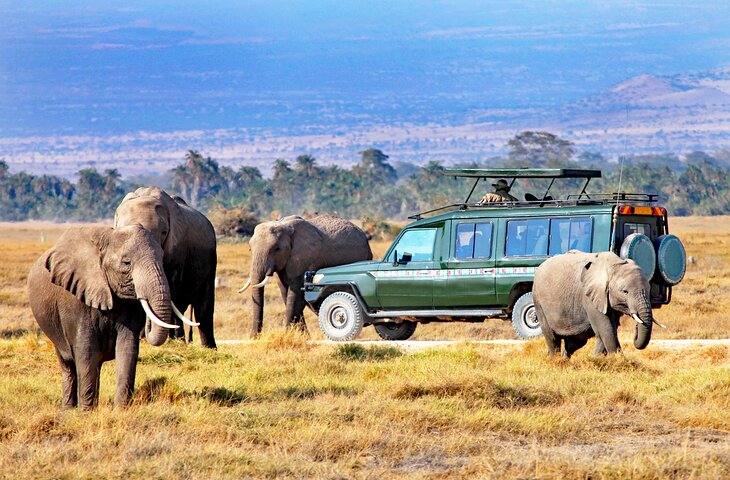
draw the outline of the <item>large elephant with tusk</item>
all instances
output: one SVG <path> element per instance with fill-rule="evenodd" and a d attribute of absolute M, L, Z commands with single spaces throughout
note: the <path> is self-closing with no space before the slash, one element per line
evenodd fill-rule
<path fill-rule="evenodd" d="M 142 226 L 151 233 L 162 249 L 164 271 L 167 277 L 171 291 L 173 312 L 176 316 L 171 320 L 178 325 L 191 322 L 181 314 L 191 305 L 193 317 L 199 326 L 199 334 L 202 345 L 211 348 L 215 348 L 214 328 L 215 280 L 217 261 L 215 231 L 209 220 L 200 212 L 188 206 L 182 199 L 170 197 L 167 193 L 156 187 L 142 187 L 127 194 L 116 210 L 114 224 L 115 228 L 138 224 Z M 183 328 L 171 332 L 172 337 L 184 337 Z M 192 340 L 192 328 L 189 339 Z"/>
<path fill-rule="evenodd" d="M 249 243 L 252 255 L 249 279 L 239 292 L 252 288 L 253 319 L 251 335 L 256 336 L 261 332 L 264 312 L 264 287 L 275 273 L 278 278 L 279 287 L 286 306 L 286 314 L 285 323 L 287 327 L 294 324 L 305 330 L 303 312 L 305 304 L 302 290 L 305 272 L 322 268 L 373 259 L 367 237 L 362 230 L 350 222 L 337 216 L 325 214 L 307 220 L 298 216 L 291 216 L 257 225 Z"/>
<path fill-rule="evenodd" d="M 54 247 L 45 252 L 31 268 L 28 279 L 29 300 L 34 317 L 43 331 L 53 343 L 62 371 L 63 406 L 90 409 L 98 403 L 100 371 L 103 361 L 116 360 L 116 405 L 127 405 L 133 392 L 141 332 L 148 317 L 152 323 L 147 336 L 148 343 L 157 346 L 163 344 L 168 337 L 169 330 L 179 328 L 170 322 L 173 314 L 169 286 L 162 267 L 162 250 L 150 232 L 138 225 L 116 229 L 105 227 L 84 227 L 68 231 L 62 235 Z"/>
<path fill-rule="evenodd" d="M 596 337 L 594 355 L 613 353 L 621 350 L 618 338 L 619 318 L 627 314 L 636 324 L 634 346 L 638 349 L 645 349 L 649 343 L 654 323 L 664 327 L 653 318 L 650 300 L 650 284 L 641 268 L 632 260 L 624 260 L 612 252 L 588 253 L 572 251 L 548 259 L 537 268 L 534 279 L 533 294 L 536 315 L 539 320 L 551 357 L 561 352 L 561 345 L 564 341 L 564 356 L 569 357 L 577 350 L 585 345 L 589 338 Z"/>

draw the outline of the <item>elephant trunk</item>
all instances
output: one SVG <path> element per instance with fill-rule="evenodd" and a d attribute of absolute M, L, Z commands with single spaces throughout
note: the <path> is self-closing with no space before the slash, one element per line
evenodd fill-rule
<path fill-rule="evenodd" d="M 273 267 L 269 266 L 267 261 L 254 258 L 252 265 L 249 279 L 252 285 L 251 289 L 252 307 L 252 321 L 251 338 L 260 334 L 262 330 L 264 309 L 264 287 L 269 276 L 273 275 Z"/>
<path fill-rule="evenodd" d="M 161 267 L 161 263 L 153 259 L 136 266 L 132 273 L 132 277 L 138 299 L 146 301 L 151 312 L 147 312 L 148 317 L 154 316 L 165 324 L 171 324 L 172 314 L 170 289 L 165 275 Z M 156 346 L 162 345 L 169 336 L 169 329 L 151 320 L 145 335 L 149 344 Z"/>
<path fill-rule="evenodd" d="M 639 318 L 644 324 L 640 324 L 637 322 L 634 340 L 634 346 L 638 349 L 643 349 L 647 347 L 651 339 L 652 327 L 654 322 L 652 312 L 651 305 L 646 293 L 647 292 L 641 291 L 634 298 L 635 305 L 632 311 L 637 313 Z"/>

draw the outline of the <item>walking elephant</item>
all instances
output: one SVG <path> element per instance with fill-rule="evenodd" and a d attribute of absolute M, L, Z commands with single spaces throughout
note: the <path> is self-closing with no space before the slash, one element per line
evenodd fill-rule
<path fill-rule="evenodd" d="M 126 195 L 116 210 L 114 228 L 138 224 L 151 232 L 162 249 L 164 270 L 170 286 L 174 311 L 177 318 L 173 318 L 173 323 L 181 325 L 180 313 L 185 311 L 192 304 L 193 317 L 199 324 L 200 339 L 203 346 L 216 349 L 213 320 L 215 297 L 215 281 L 217 261 L 215 231 L 209 220 L 201 213 L 190 207 L 181 199 L 177 197 L 173 198 L 157 187 L 142 187 Z M 171 332 L 172 337 L 185 337 L 183 328 Z M 192 341 L 192 328 L 189 340 Z"/>
<path fill-rule="evenodd" d="M 595 355 L 621 351 L 617 331 L 621 314 L 629 315 L 636 323 L 634 344 L 637 349 L 645 349 L 650 340 L 654 321 L 651 308 L 649 282 L 640 267 L 633 260 L 624 260 L 612 252 L 586 253 L 573 251 L 547 259 L 535 272 L 533 294 L 535 308 L 551 357 L 561 352 L 561 343 L 566 344 L 562 355 L 569 357 L 577 350 L 585 345 L 589 338 L 596 336 Z"/>
<path fill-rule="evenodd" d="M 161 345 L 168 338 L 168 329 L 178 329 L 170 321 L 172 312 L 169 286 L 162 269 L 162 250 L 151 234 L 138 225 L 116 229 L 105 227 L 84 227 L 64 233 L 54 247 L 45 252 L 31 268 L 28 279 L 29 300 L 33 314 L 38 324 L 54 345 L 62 373 L 63 407 L 76 407 L 79 402 L 83 409 L 91 409 L 98 403 L 100 370 L 103 362 L 116 359 L 116 386 L 115 405 L 126 405 L 133 393 L 140 337 L 147 316 L 152 324 L 146 338 L 153 345 Z"/>
<path fill-rule="evenodd" d="M 295 215 L 257 225 L 249 244 L 251 249 L 252 257 L 249 279 L 240 292 L 252 285 L 253 322 L 251 335 L 256 336 L 261 332 L 264 312 L 264 288 L 273 274 L 277 274 L 280 290 L 286 306 L 285 324 L 288 328 L 293 323 L 306 331 L 303 315 L 305 303 L 302 289 L 304 281 L 303 275 L 307 271 L 359 261 L 372 259 L 372 253 L 365 233 L 351 222 L 333 215 L 320 215 L 308 220 Z"/>

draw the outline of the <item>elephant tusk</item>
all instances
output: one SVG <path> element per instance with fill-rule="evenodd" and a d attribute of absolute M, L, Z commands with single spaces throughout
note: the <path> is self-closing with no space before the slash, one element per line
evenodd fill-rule
<path fill-rule="evenodd" d="M 251 278 L 249 276 L 249 278 L 244 286 L 236 292 L 240 293 L 244 292 L 247 288 L 249 288 L 251 282 Z"/>
<path fill-rule="evenodd" d="M 263 281 L 257 284 L 252 286 L 254 288 L 261 288 L 265 286 L 269 281 L 271 277 L 270 276 L 266 276 Z"/>
<path fill-rule="evenodd" d="M 192 321 L 183 315 L 185 314 L 181 313 L 172 301 L 171 304 L 174 313 L 183 323 L 188 325 L 191 326 L 200 326 L 200 324 Z"/>
<path fill-rule="evenodd" d="M 148 318 L 154 323 L 164 328 L 174 329 L 180 327 L 177 325 L 169 324 L 164 322 L 157 317 L 153 312 L 150 307 L 148 302 L 143 299 L 139 299 L 140 302 Z"/>
<path fill-rule="evenodd" d="M 663 324 L 654 319 L 653 320 L 654 324 L 655 323 L 662 328 L 667 328 L 666 325 Z"/>
<path fill-rule="evenodd" d="M 637 314 L 632 314 L 632 318 L 639 324 L 641 324 L 643 325 L 644 323 Z"/>

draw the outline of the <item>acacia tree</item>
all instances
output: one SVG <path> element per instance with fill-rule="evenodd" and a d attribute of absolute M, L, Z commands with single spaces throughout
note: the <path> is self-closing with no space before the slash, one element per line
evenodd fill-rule
<path fill-rule="evenodd" d="M 508 141 L 509 152 L 508 156 L 513 165 L 535 168 L 544 167 L 560 167 L 565 166 L 571 163 L 575 152 L 573 143 L 569 141 L 561 139 L 552 133 L 536 131 L 523 131 Z"/>

